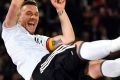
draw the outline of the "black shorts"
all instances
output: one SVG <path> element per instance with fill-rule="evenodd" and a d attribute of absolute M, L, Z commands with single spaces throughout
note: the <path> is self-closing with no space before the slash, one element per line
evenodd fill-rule
<path fill-rule="evenodd" d="M 79 80 L 79 77 L 84 74 L 84 70 L 86 66 L 89 63 L 86 61 L 84 61 L 79 58 L 76 52 L 76 48 L 74 45 L 73 47 L 69 47 L 66 49 L 62 48 L 65 50 L 60 50 L 59 49 L 58 54 L 54 55 L 53 56 L 54 52 L 51 54 L 46 55 L 37 66 L 34 71 L 32 75 L 33 80 Z"/>

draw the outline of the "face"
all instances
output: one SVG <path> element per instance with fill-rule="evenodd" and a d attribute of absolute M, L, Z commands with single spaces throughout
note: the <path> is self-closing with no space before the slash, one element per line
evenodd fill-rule
<path fill-rule="evenodd" d="M 18 22 L 19 23 L 31 34 L 34 34 L 36 28 L 39 20 L 39 12 L 37 6 L 33 5 L 26 5 L 21 8 L 19 19 Z"/>

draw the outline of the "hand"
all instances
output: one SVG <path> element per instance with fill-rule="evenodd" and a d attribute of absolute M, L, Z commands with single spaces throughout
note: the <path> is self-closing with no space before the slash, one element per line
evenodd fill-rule
<path fill-rule="evenodd" d="M 64 10 L 66 2 L 66 0 L 51 0 L 52 5 L 56 8 L 57 12 L 63 10 Z"/>
<path fill-rule="evenodd" d="M 90 61 L 89 64 L 87 72 L 87 76 L 88 75 L 94 79 L 96 79 L 103 76 L 102 75 L 100 68 L 101 64 L 103 61 L 104 60 L 96 60 L 94 61 Z"/>

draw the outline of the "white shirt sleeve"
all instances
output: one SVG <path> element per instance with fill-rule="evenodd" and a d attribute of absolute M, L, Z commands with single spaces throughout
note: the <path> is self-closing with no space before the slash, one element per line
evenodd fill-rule
<path fill-rule="evenodd" d="M 47 49 L 46 47 L 46 43 L 49 37 L 41 35 L 35 35 L 35 41 L 40 44 Z"/>
<path fill-rule="evenodd" d="M 107 60 L 104 62 L 103 63 L 101 66 L 101 70 L 103 75 L 107 77 L 119 77 L 120 75 L 120 58 L 113 60 Z"/>
<path fill-rule="evenodd" d="M 13 34 L 17 33 L 18 29 L 19 30 L 17 25 L 14 26 L 10 28 L 6 28 L 4 23 L 3 22 L 2 29 L 2 38 L 3 38 L 5 42 L 10 39 L 13 35 Z"/>

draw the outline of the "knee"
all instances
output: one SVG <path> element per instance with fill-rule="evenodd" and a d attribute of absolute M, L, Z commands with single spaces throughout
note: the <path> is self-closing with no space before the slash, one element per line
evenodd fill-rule
<path fill-rule="evenodd" d="M 76 45 L 76 49 L 77 53 L 81 53 L 79 51 L 80 47 L 83 42 L 84 41 L 78 41 L 74 43 Z"/>

